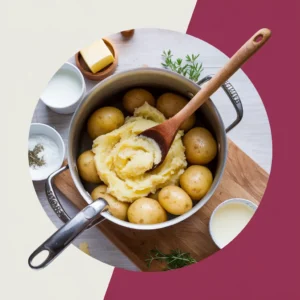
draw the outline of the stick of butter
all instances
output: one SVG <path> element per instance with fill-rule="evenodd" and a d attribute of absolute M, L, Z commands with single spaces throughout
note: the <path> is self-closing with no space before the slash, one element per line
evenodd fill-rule
<path fill-rule="evenodd" d="M 114 57 L 109 49 L 103 40 L 102 39 L 94 42 L 94 43 L 87 47 L 81 50 L 80 53 L 91 71 L 94 73 L 96 73 L 104 68 L 113 62 L 114 62 Z"/>

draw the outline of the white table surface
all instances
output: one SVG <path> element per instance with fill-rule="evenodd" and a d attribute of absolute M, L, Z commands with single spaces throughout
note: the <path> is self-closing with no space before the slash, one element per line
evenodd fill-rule
<path fill-rule="evenodd" d="M 184 58 L 186 54 L 200 54 L 199 61 L 203 63 L 204 70 L 199 79 L 209 74 L 214 74 L 228 59 L 223 53 L 207 43 L 193 37 L 172 31 L 157 29 L 138 29 L 130 40 L 125 40 L 119 33 L 109 37 L 116 47 L 119 54 L 119 64 L 115 73 L 145 65 L 152 67 L 161 67 L 161 55 L 163 50 L 171 49 L 174 56 Z M 257 91 L 243 71 L 239 71 L 229 80 L 240 95 L 244 109 L 244 117 L 240 124 L 228 134 L 231 139 L 235 143 L 265 170 L 269 173 L 272 159 L 272 144 L 271 133 L 267 115 L 261 99 Z M 138 270 L 136 266 L 107 239 L 98 229 L 93 228 L 84 232 L 74 243 L 77 247 L 82 242 L 87 242 L 92 256 L 111 265 L 131 270 Z M 69 125 L 72 115 L 60 115 L 50 110 L 39 100 L 31 122 L 45 123 L 55 128 L 62 136 L 67 146 Z M 221 114 L 226 126 L 235 119 L 235 112 L 225 93 L 221 90 L 211 97 Z M 46 199 L 44 188 L 44 182 L 35 182 L 34 186 L 38 197 L 46 213 L 56 226 L 60 227 L 62 223 L 52 210 Z M 69 201 L 60 195 L 65 208 L 72 216 L 78 210 L 72 206 Z M 97 83 L 86 79 L 87 92 Z M 75 63 L 73 56 L 69 61 Z"/>

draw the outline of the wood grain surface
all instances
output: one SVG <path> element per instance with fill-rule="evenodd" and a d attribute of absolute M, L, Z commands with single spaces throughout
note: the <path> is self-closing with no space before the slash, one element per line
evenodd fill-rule
<path fill-rule="evenodd" d="M 167 228 L 153 231 L 144 231 L 125 228 L 106 220 L 97 226 L 105 235 L 114 244 L 142 271 L 158 271 L 163 269 L 161 263 L 153 263 L 150 269 L 147 268 L 145 262 L 150 250 L 156 247 L 162 251 L 170 252 L 168 251 L 178 248 L 185 252 L 189 252 L 198 261 L 218 251 L 209 234 L 208 227 L 209 219 L 214 208 L 223 201 L 230 198 L 243 198 L 251 200 L 257 204 L 259 204 L 267 185 L 268 179 L 268 174 L 232 142 L 228 140 L 229 145 L 227 162 L 224 174 L 216 191 L 210 200 L 196 213 L 189 218 L 182 222 Z M 55 178 L 55 186 L 80 210 L 88 204 L 85 201 L 80 195 L 73 182 L 69 171 L 66 171 Z"/>

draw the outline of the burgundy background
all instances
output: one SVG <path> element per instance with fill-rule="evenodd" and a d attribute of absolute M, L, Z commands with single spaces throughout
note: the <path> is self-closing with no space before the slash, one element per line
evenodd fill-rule
<path fill-rule="evenodd" d="M 266 46 L 242 68 L 252 81 L 264 102 L 271 124 L 273 140 L 273 163 L 269 184 L 259 209 L 253 219 L 241 235 L 225 249 L 196 264 L 186 268 L 167 272 L 153 273 L 133 272 L 115 269 L 105 297 L 106 300 L 127 299 L 135 300 L 160 299 L 240 299 L 300 299 L 300 235 L 299 217 L 300 213 L 299 184 L 300 149 L 299 120 L 299 73 L 300 37 L 299 30 L 300 0 L 254 0 L 250 1 L 234 0 L 198 0 L 187 33 L 206 41 L 230 56 L 251 36 L 261 28 L 266 27 L 272 30 L 272 37 Z M 179 5 L 179 1 L 174 1 L 174 5 Z"/>

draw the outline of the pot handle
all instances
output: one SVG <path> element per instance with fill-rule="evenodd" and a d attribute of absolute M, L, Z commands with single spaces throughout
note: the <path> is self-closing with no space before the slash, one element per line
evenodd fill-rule
<path fill-rule="evenodd" d="M 107 207 L 107 203 L 104 199 L 100 198 L 99 199 L 90 204 L 78 213 L 74 218 L 70 220 L 58 230 L 40 246 L 31 254 L 28 260 L 29 266 L 33 269 L 40 269 L 45 267 L 50 264 L 53 260 L 67 248 L 71 242 L 93 223 L 97 222 L 100 216 L 100 213 Z M 47 257 L 41 262 L 37 266 L 33 262 L 34 258 L 38 256 L 41 253 L 46 251 L 48 253 Z"/>
<path fill-rule="evenodd" d="M 229 98 L 235 109 L 237 116 L 237 117 L 234 122 L 227 127 L 225 131 L 227 133 L 240 123 L 243 117 L 243 108 L 241 100 L 238 94 L 230 82 L 226 81 L 222 86 L 223 89 Z M 210 80 L 213 76 L 211 75 L 207 75 L 207 76 L 200 80 L 197 84 L 201 86 L 201 85 Z"/>
<path fill-rule="evenodd" d="M 67 165 L 65 165 L 58 170 L 52 173 L 47 179 L 45 185 L 45 190 L 47 198 L 48 201 L 51 207 L 56 214 L 63 223 L 66 223 L 72 219 L 67 213 L 64 209 L 62 205 L 57 196 L 53 187 L 53 181 L 55 177 L 56 176 L 68 169 L 70 167 Z M 101 222 L 105 220 L 105 218 L 101 216 L 96 220 L 91 223 L 87 228 L 90 228 Z"/>
<path fill-rule="evenodd" d="M 45 184 L 45 188 L 46 196 L 50 205 L 53 210 L 63 223 L 65 223 L 71 220 L 70 216 L 67 214 L 60 202 L 54 190 L 53 185 L 53 179 L 59 174 L 63 172 L 69 168 L 67 164 L 58 170 L 49 175 L 47 179 Z"/>

